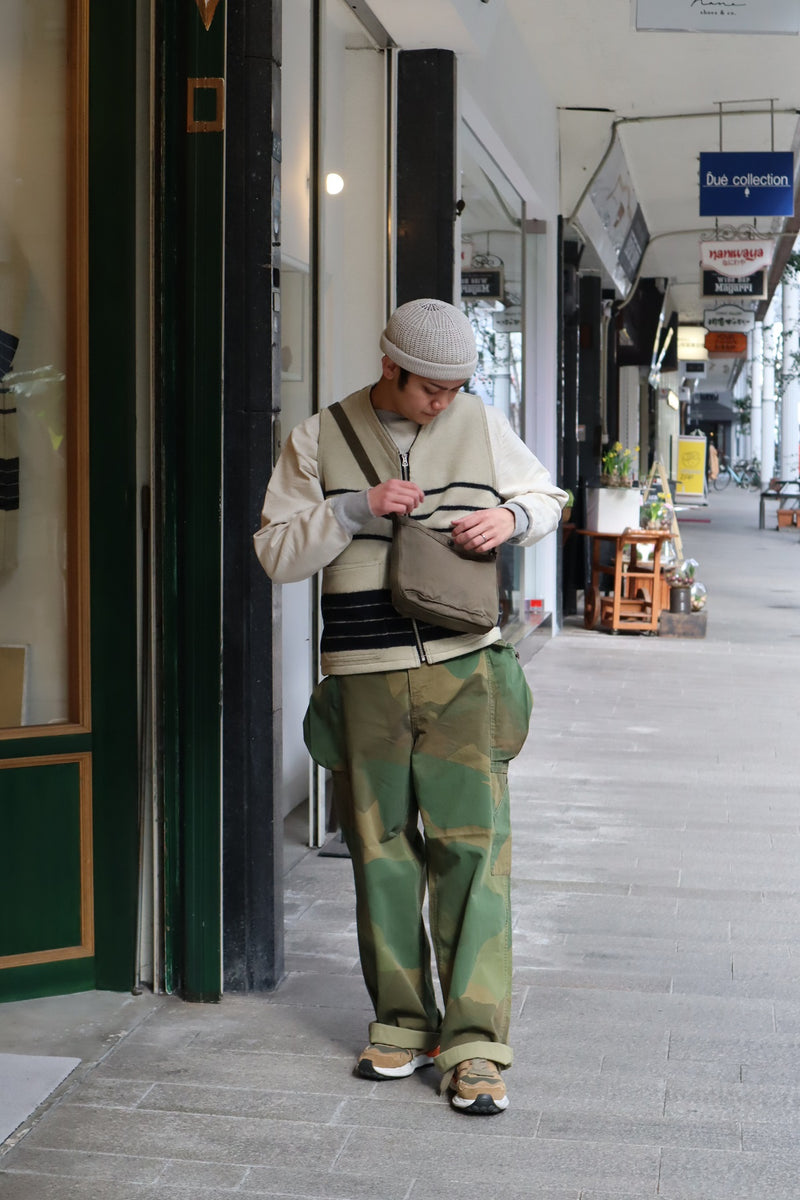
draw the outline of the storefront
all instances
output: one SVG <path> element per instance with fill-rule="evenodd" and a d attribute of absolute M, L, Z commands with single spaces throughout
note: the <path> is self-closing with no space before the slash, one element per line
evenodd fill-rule
<path fill-rule="evenodd" d="M 394 304 L 426 293 L 463 303 L 477 331 L 482 363 L 471 386 L 504 412 L 548 467 L 556 473 L 556 346 L 557 170 L 555 111 L 538 89 L 512 29 L 464 0 L 436 0 L 423 17 L 391 5 L 305 0 L 250 6 L 200 0 L 182 7 L 126 0 L 109 10 L 88 0 L 13 0 L 0 54 L 5 120 L 0 140 L 0 467 L 0 816 L 6 829 L 2 901 L 7 920 L 0 943 L 0 999 L 88 988 L 155 987 L 196 999 L 274 987 L 282 976 L 284 822 L 301 814 L 302 840 L 313 847 L 326 837 L 325 780 L 312 771 L 299 733 L 307 696 L 318 674 L 316 582 L 273 588 L 256 563 L 251 542 L 272 463 L 294 424 L 377 376 L 380 332 Z M 503 562 L 505 632 L 523 639 L 534 613 L 556 613 L 557 546 L 554 537 Z M 538 119 L 529 139 L 489 82 L 503 75 Z M 462 272 L 497 260 L 501 285 L 489 296 L 463 289 Z"/>

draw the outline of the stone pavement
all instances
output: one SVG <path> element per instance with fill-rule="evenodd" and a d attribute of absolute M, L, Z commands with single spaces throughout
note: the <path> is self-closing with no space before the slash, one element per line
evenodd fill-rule
<path fill-rule="evenodd" d="M 757 530 L 757 498 L 731 488 L 682 524 L 685 552 L 698 559 L 709 594 L 707 639 L 700 641 L 588 632 L 575 619 L 526 666 L 536 699 L 531 738 L 512 772 L 515 833 L 515 1066 L 507 1076 L 512 1105 L 502 1117 L 459 1116 L 436 1094 L 433 1070 L 393 1083 L 371 1083 L 352 1076 L 352 1061 L 365 1039 L 369 1010 L 357 963 L 349 862 L 306 852 L 287 873 L 287 979 L 267 998 L 227 998 L 218 1006 L 191 1006 L 166 998 L 126 998 L 119 1037 L 113 1033 L 0 1161 L 2 1200 L 219 1200 L 236 1195 L 348 1200 L 438 1200 L 452 1194 L 530 1200 L 796 1200 L 800 1183 L 800 729 L 798 725 L 800 538 L 797 530 Z M 0 1008 L 0 1025 L 25 1046 L 25 1014 L 68 1005 L 73 1032 L 77 1004 L 92 1005 L 91 996 Z M 75 1042 L 66 1036 L 46 1052 L 74 1054 Z"/>

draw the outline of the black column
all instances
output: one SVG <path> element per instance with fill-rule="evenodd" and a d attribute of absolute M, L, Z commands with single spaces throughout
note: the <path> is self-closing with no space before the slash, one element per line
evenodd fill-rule
<path fill-rule="evenodd" d="M 579 304 L 579 327 L 580 378 L 578 397 L 578 423 L 585 431 L 585 438 L 579 445 L 579 464 L 581 477 L 587 482 L 592 482 L 599 469 L 598 455 L 600 451 L 602 438 L 601 390 L 602 354 L 602 287 L 600 278 L 595 275 L 585 275 L 580 277 Z"/>
<path fill-rule="evenodd" d="M 226 123 L 226 200 L 223 585 L 223 948 L 225 989 L 241 993 L 273 989 L 283 976 L 282 818 L 277 783 L 280 773 L 280 727 L 274 700 L 272 613 L 272 587 L 255 558 L 252 541 L 272 463 L 273 427 L 279 405 L 280 165 L 280 0 L 228 0 L 227 118 Z"/>
<path fill-rule="evenodd" d="M 397 243 L 397 304 L 420 297 L 432 297 L 452 303 L 455 255 L 457 110 L 456 103 L 456 60 L 453 52 L 442 50 L 403 51 L 399 54 L 397 92 L 397 186 L 396 209 Z"/>

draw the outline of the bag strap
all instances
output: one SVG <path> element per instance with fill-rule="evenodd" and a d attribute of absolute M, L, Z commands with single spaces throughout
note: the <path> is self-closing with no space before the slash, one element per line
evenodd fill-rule
<path fill-rule="evenodd" d="M 329 406 L 328 410 L 338 425 L 354 457 L 371 485 L 376 486 L 382 482 L 354 428 L 339 401 Z"/>

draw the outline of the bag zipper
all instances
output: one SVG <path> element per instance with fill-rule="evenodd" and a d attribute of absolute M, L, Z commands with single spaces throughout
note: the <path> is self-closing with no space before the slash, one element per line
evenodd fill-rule
<path fill-rule="evenodd" d="M 415 639 L 417 651 L 420 658 L 423 663 L 427 664 L 428 660 L 423 645 L 417 622 L 415 618 L 410 618 Z M 401 467 L 401 478 L 405 481 L 410 481 L 409 453 L 398 450 Z"/>

